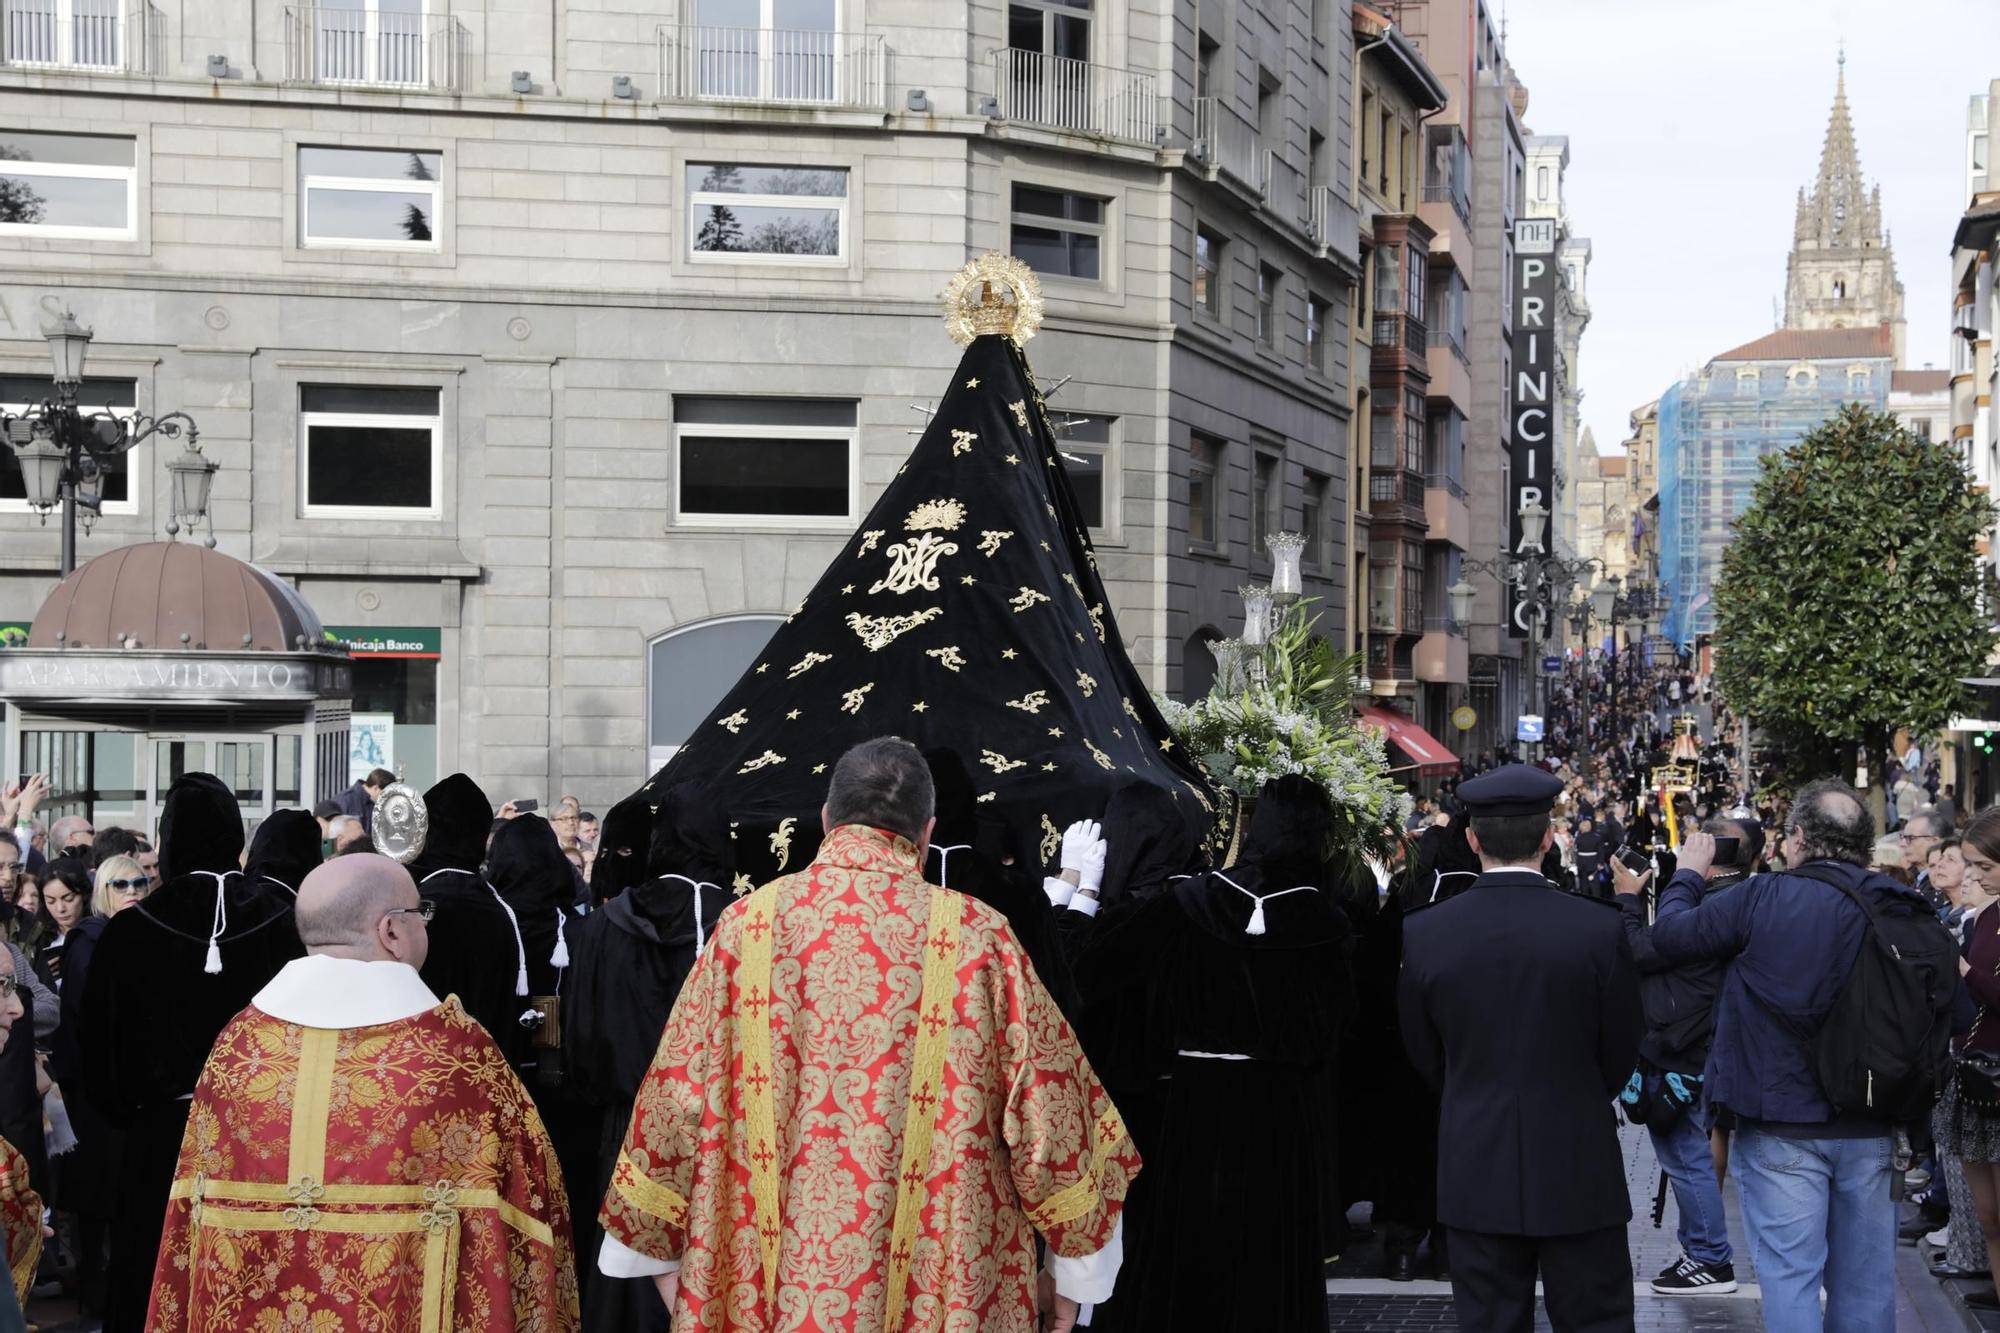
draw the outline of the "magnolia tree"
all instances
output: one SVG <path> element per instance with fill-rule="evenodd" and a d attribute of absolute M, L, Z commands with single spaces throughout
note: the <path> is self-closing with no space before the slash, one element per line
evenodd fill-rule
<path fill-rule="evenodd" d="M 1827 775 L 1851 776 L 1857 749 L 1871 776 L 1871 796 L 1879 815 L 1890 742 L 1899 728 L 1927 737 L 1960 712 L 1967 693 L 1961 679 L 1982 675 L 1994 643 L 1991 610 L 1975 544 L 1993 525 L 1992 505 L 1973 485 L 1953 446 L 1920 439 L 1883 414 L 1850 404 L 1785 453 L 1764 458 L 1752 505 L 1737 522 L 1712 599 L 1717 607 L 1715 679 L 1732 710 L 1750 717 L 1774 745 L 1781 775 L 1792 781 Z"/>

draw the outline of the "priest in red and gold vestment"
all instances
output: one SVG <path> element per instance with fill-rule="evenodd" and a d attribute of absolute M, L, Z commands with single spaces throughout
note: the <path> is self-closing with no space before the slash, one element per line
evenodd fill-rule
<path fill-rule="evenodd" d="M 1140 1162 L 1119 1116 L 1000 914 L 973 899 L 924 883 L 921 870 L 934 807 L 930 771 L 914 746 L 886 738 L 855 746 L 835 767 L 823 817 L 829 833 L 810 867 L 755 892 L 724 915 L 679 997 L 639 1097 L 601 1215 L 606 1235 L 599 1266 L 611 1276 L 654 1276 L 683 1330 L 957 1330 L 1014 1333 L 1036 1327 L 1035 1232 L 1049 1243 L 1058 1329 L 1074 1322 L 1078 1305 L 1108 1298 L 1121 1256 L 1121 1203 Z"/>
<path fill-rule="evenodd" d="M 336 858 L 305 877 L 295 915 L 308 956 L 289 963 L 220 1034 L 197 1085 L 166 1217 L 147 1324 L 150 1333 L 299 1330 L 350 1333 L 430 1333 L 574 1330 L 577 1296 L 564 1191 L 556 1158 L 530 1099 L 489 1035 L 450 998 L 440 1003 L 417 976 L 427 947 L 426 914 L 409 873 L 385 856 L 359 855 Z"/>

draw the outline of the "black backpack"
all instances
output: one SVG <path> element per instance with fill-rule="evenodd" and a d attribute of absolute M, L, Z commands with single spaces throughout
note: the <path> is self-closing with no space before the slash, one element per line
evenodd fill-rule
<path fill-rule="evenodd" d="M 1948 1069 L 1951 1009 L 1959 983 L 1957 944 L 1947 929 L 1922 904 L 1896 899 L 1882 906 L 1818 866 L 1808 865 L 1787 872 L 1829 884 L 1860 908 L 1867 920 L 1853 968 L 1807 1048 L 1821 1090 L 1837 1114 L 1898 1123 L 1926 1118 L 1940 1095 Z"/>

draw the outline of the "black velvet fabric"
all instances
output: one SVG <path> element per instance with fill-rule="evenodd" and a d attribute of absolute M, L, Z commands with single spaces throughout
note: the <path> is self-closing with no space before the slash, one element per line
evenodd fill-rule
<path fill-rule="evenodd" d="M 252 880 L 270 880 L 296 894 L 306 874 L 321 863 L 321 836 L 317 820 L 308 812 L 294 809 L 276 811 L 260 825 L 251 843 L 243 872 Z"/>
<path fill-rule="evenodd" d="M 727 823 L 714 814 L 702 783 L 678 784 L 663 797 L 652 842 L 659 858 L 652 865 L 659 876 L 630 887 L 589 916 L 570 937 L 573 964 L 566 1049 L 574 1090 L 597 1114 L 596 1154 L 589 1180 L 595 1200 L 604 1197 L 638 1090 L 657 1047 L 672 1005 L 695 961 L 697 938 L 705 940 L 731 901 Z M 610 1279 L 598 1272 L 594 1261 L 601 1237 L 594 1206 L 573 1216 L 583 1295 L 583 1327 L 590 1333 L 665 1333 L 668 1318 L 651 1281 Z"/>
<path fill-rule="evenodd" d="M 518 1017 L 527 1006 L 527 996 L 517 994 L 518 953 L 514 927 L 498 897 L 479 872 L 494 811 L 482 790 L 468 776 L 457 772 L 440 781 L 424 794 L 430 822 L 423 852 L 409 865 L 421 897 L 434 903 L 435 914 L 429 928 L 429 951 L 420 976 L 439 999 L 455 994 L 468 1014 L 484 1026 L 504 1052 L 517 1056 L 521 1035 Z"/>
<path fill-rule="evenodd" d="M 1483 870 L 1466 837 L 1470 817 L 1462 805 L 1452 812 L 1447 826 L 1429 826 L 1418 836 L 1413 857 L 1413 869 L 1405 878 L 1401 887 L 1402 904 L 1409 909 L 1447 900 L 1469 889 Z"/>
<path fill-rule="evenodd" d="M 534 813 L 506 821 L 493 835 L 487 858 L 486 879 L 516 914 L 526 951 L 530 994 L 547 997 L 561 993 L 555 952 L 559 933 L 565 938 L 582 916 L 574 908 L 574 872 L 550 823 Z"/>
<path fill-rule="evenodd" d="M 618 802 L 603 817 L 589 885 L 592 901 L 601 904 L 648 878 L 647 862 L 653 818 L 651 803 L 635 795 Z"/>
<path fill-rule="evenodd" d="M 1156 785 L 1130 782 L 1118 788 L 1108 801 L 1102 821 L 1103 835 L 1109 845 L 1100 900 L 1105 911 L 1147 900 L 1174 878 L 1206 868 L 1205 822 L 1191 817 L 1184 803 Z"/>
<path fill-rule="evenodd" d="M 1255 904 L 1221 877 L 1259 895 L 1294 886 L 1247 865 L 1178 881 L 1098 936 L 1079 968 L 1091 1050 L 1146 1162 L 1127 1202 L 1125 1253 L 1116 1293 L 1092 1327 L 1114 1330 L 1195 1328 L 1253 1333 L 1323 1333 L 1326 1318 L 1322 1263 L 1340 1229 L 1333 1073 L 1351 1000 L 1349 924 L 1324 892 L 1290 894 L 1264 903 L 1266 934 L 1244 933 Z M 1203 1059 L 1182 1052 L 1246 1055 L 1246 1060 Z"/>
<path fill-rule="evenodd" d="M 925 749 L 954 748 L 972 765 L 983 815 L 1006 825 L 1014 845 L 1039 849 L 1044 822 L 1098 816 L 1114 789 L 1134 780 L 1163 788 L 1205 823 L 1214 799 L 1191 757 L 1181 754 L 1125 651 L 1077 504 L 1026 360 L 1009 338 L 985 335 L 969 345 L 918 445 L 839 555 L 748 671 L 643 791 L 654 796 L 691 775 L 705 776 L 738 832 L 738 865 L 760 884 L 778 873 L 770 836 L 792 818 L 790 869 L 806 863 L 817 846 L 830 766 L 853 744 L 888 733 Z"/>
<path fill-rule="evenodd" d="M 939 748 L 926 753 L 936 792 L 936 823 L 928 850 L 924 877 L 931 882 L 971 896 L 1002 913 L 1042 982 L 1065 1014 L 1075 1015 L 1077 1002 L 1068 962 L 1057 938 L 1055 916 L 1034 865 L 1034 852 L 1018 852 L 1007 843 L 1007 830 L 996 821 L 982 819 L 972 776 L 957 751 Z"/>
<path fill-rule="evenodd" d="M 187 1117 L 188 1101 L 216 1035 L 287 962 L 303 954 L 293 918 L 291 893 L 233 870 L 243 845 L 241 817 L 233 797 L 218 779 L 192 773 L 175 782 L 163 814 L 162 869 L 176 868 L 161 888 L 106 923 L 81 978 L 72 942 L 64 993 L 82 990 L 78 1037 L 83 1089 L 92 1110 L 126 1133 L 117 1208 L 113 1218 L 105 1333 L 137 1333 L 143 1323 L 150 1289 L 150 1268 Z M 221 971 L 204 971 L 212 936 L 220 957 Z M 220 898 L 224 928 L 214 934 Z"/>

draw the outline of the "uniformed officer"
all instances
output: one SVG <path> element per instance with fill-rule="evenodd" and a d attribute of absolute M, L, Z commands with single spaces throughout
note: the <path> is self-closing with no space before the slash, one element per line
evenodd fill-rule
<path fill-rule="evenodd" d="M 1552 841 L 1550 811 L 1562 783 L 1539 769 L 1513 764 L 1462 784 L 1458 793 L 1471 815 L 1468 840 L 1485 871 L 1466 892 L 1407 916 L 1399 997 L 1400 1024 L 1413 1065 L 1441 1091 L 1437 1217 L 1449 1232 L 1452 1283 L 1459 1327 L 1467 1333 L 1528 1333 L 1533 1326 L 1535 1285 L 1539 1269 L 1549 1321 L 1557 1333 L 1607 1333 L 1634 1328 L 1633 1280 L 1625 1229 L 1632 1215 L 1612 1099 L 1633 1071 L 1643 1026 L 1637 978 L 1614 904 L 1561 892 L 1537 870 Z"/>

